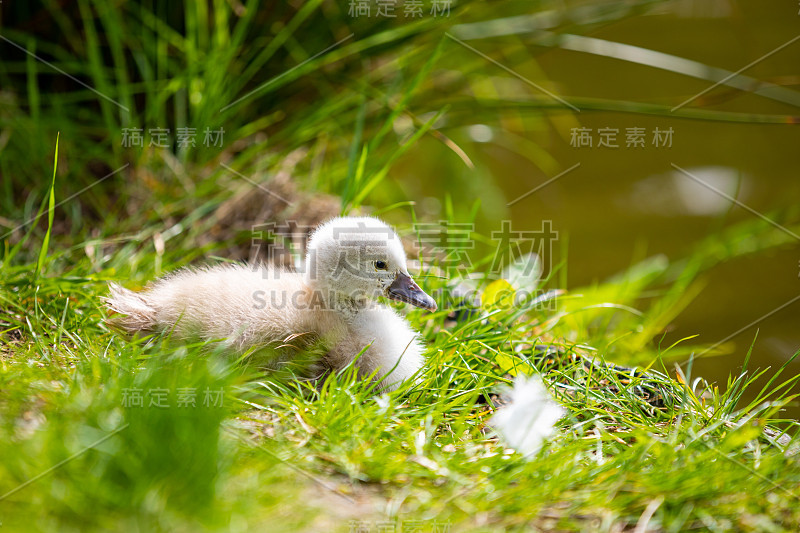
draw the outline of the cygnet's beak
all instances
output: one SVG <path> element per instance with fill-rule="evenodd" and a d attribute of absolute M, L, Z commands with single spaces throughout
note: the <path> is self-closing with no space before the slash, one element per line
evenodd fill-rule
<path fill-rule="evenodd" d="M 403 272 L 399 272 L 395 279 L 386 291 L 386 296 L 391 299 L 408 303 L 421 308 L 431 311 L 437 311 L 437 305 L 435 301 L 419 287 L 411 277 Z"/>

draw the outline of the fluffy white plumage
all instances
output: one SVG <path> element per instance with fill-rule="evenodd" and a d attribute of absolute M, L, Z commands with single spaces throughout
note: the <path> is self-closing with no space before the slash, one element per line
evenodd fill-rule
<path fill-rule="evenodd" d="M 504 442 L 527 458 L 534 456 L 542 446 L 543 442 L 555 432 L 555 423 L 566 414 L 564 409 L 556 402 L 538 377 L 519 374 L 515 378 L 513 388 L 509 393 L 510 399 L 509 403 L 498 409 L 489 422 Z"/>
<path fill-rule="evenodd" d="M 224 340 L 233 351 L 240 354 L 254 347 L 266 349 L 284 361 L 304 348 L 322 345 L 322 366 L 337 370 L 351 363 L 362 350 L 367 349 L 355 363 L 361 376 L 368 376 L 375 372 L 381 387 L 391 389 L 417 372 L 423 365 L 424 346 L 408 323 L 392 309 L 375 301 L 378 296 L 385 296 L 431 310 L 437 309 L 435 302 L 416 285 L 407 270 L 405 254 L 400 239 L 390 227 L 378 219 L 369 217 L 345 217 L 334 219 L 320 226 L 308 242 L 305 273 L 288 272 L 268 266 L 223 265 L 196 270 L 184 269 L 158 280 L 141 292 L 134 292 L 112 283 L 106 304 L 115 314 L 108 321 L 129 333 L 168 331 L 179 339 Z"/>

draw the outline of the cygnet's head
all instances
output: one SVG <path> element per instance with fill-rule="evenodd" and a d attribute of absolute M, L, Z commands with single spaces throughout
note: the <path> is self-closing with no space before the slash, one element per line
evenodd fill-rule
<path fill-rule="evenodd" d="M 332 294 L 334 298 L 361 302 L 383 296 L 432 311 L 437 309 L 436 302 L 416 284 L 408 272 L 404 250 L 400 239 L 391 227 L 379 219 L 370 217 L 341 217 L 330 220 L 318 227 L 309 240 L 307 250 L 307 278 L 317 290 Z"/>

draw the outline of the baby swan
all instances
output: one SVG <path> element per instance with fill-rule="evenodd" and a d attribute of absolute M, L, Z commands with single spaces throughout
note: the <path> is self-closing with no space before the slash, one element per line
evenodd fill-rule
<path fill-rule="evenodd" d="M 361 377 L 375 374 L 381 388 L 393 389 L 423 366 L 423 345 L 409 324 L 391 308 L 376 301 L 380 295 L 432 311 L 438 306 L 414 281 L 408 272 L 404 250 L 399 238 L 392 228 L 375 217 L 342 217 L 328 221 L 315 230 L 308 243 L 304 273 L 295 273 L 268 266 L 225 265 L 194 270 L 184 269 L 156 281 L 143 291 L 134 292 L 112 283 L 106 304 L 115 314 L 109 319 L 113 325 L 130 333 L 170 331 L 174 338 L 212 340 L 223 339 L 238 354 L 255 347 L 275 350 L 281 359 L 288 359 L 301 348 L 320 343 L 325 354 L 321 364 L 336 371 L 351 363 L 363 351 L 355 364 Z"/>

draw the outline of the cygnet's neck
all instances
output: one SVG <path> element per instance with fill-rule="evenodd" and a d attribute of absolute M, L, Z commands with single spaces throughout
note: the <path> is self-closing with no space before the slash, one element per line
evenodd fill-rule
<path fill-rule="evenodd" d="M 347 319 L 351 321 L 355 319 L 357 315 L 366 309 L 368 305 L 368 301 L 365 299 L 355 299 L 351 297 L 335 293 L 334 294 L 332 300 L 334 302 L 329 302 L 330 308 L 331 308 L 343 314 Z"/>
<path fill-rule="evenodd" d="M 366 298 L 356 298 L 338 290 L 307 275 L 306 282 L 312 294 L 312 301 L 322 305 L 323 309 L 335 311 L 343 315 L 346 320 L 351 321 L 355 319 L 357 315 L 366 309 L 370 301 Z"/>

